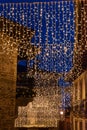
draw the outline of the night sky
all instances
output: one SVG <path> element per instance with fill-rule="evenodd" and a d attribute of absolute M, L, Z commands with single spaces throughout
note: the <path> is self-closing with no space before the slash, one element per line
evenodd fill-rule
<path fill-rule="evenodd" d="M 63 1 L 61 0 L 0 0 L 1 3 L 5 3 L 8 2 L 6 3 L 15 2 L 44 2 L 57 1 Z"/>
<path fill-rule="evenodd" d="M 42 62 L 40 62 L 38 67 L 40 68 L 38 69 L 43 69 L 47 71 L 55 71 L 59 73 L 63 72 L 67 72 L 71 69 L 73 65 L 72 64 L 72 59 L 73 55 L 72 50 L 73 52 L 74 38 L 74 29 L 69 32 L 69 31 L 73 24 L 74 27 L 73 19 L 74 19 L 73 13 L 74 9 L 74 6 L 71 6 L 73 1 L 74 0 L 71 0 L 71 5 L 69 4 L 66 5 L 65 8 L 65 14 L 67 9 L 66 8 L 71 8 L 68 10 L 72 12 L 70 18 L 71 16 L 70 22 L 67 27 L 66 29 L 66 26 L 64 25 L 64 21 L 66 25 L 67 23 L 67 21 L 69 13 L 68 11 L 67 16 L 63 21 L 62 18 L 63 20 L 63 15 L 66 15 L 62 13 L 62 8 L 60 8 L 60 17 L 59 22 L 60 20 L 59 26 L 55 29 L 59 31 L 59 37 L 57 36 L 56 37 L 58 44 L 56 45 L 56 49 L 53 49 L 51 45 L 51 43 L 55 42 L 54 40 L 53 42 L 52 35 L 52 30 L 51 32 L 49 28 L 49 32 L 48 35 L 49 37 L 48 42 L 49 40 L 48 52 L 47 52 L 46 52 L 46 47 L 44 38 L 45 39 L 46 39 L 45 34 L 46 36 L 45 31 L 46 33 L 46 27 L 45 14 L 43 15 L 42 22 L 42 32 L 41 36 L 42 40 L 42 49 L 43 47 L 41 55 L 37 56 L 37 60 L 38 59 Z M 10 3 L 15 2 L 13 3 L 18 2 L 16 3 L 21 2 L 42 2 L 59 1 L 63 1 L 61 0 L 0 0 L 1 3 Z M 68 30 L 69 34 L 68 32 L 68 37 L 64 39 L 64 32 L 62 32 L 60 28 L 62 27 L 63 24 L 65 27 L 64 26 L 64 31 Z M 34 24 L 35 24 L 33 20 L 34 18 L 34 14 L 32 17 L 32 25 L 32 29 L 34 28 Z M 65 56 L 64 49 L 65 44 L 68 49 L 66 53 L 67 53 Z M 46 58 L 44 58 L 46 53 L 48 53 L 50 54 L 49 55 L 47 60 L 44 59 Z M 33 37 L 32 42 L 36 45 L 37 45 L 36 43 L 38 43 L 38 39 L 36 42 Z M 54 53 L 52 55 L 51 51 L 58 52 L 54 55 L 55 57 L 55 62 L 54 59 L 53 55 Z M 49 26 L 51 27 L 52 25 L 51 18 L 49 18 Z M 63 82 L 60 82 L 61 87 L 62 86 L 64 85 Z M 16 21 L 19 22 L 21 25 L 21 21 L 20 20 Z M 46 7 L 46 12 L 48 9 L 48 7 Z M 36 30 L 36 34 L 37 36 L 37 32 Z M 56 24 L 58 24 L 57 21 Z M 38 30 L 38 28 L 35 29 Z M 25 65 L 23 62 L 22 65 L 24 64 Z M 59 44 L 60 46 L 57 45 Z M 59 48 L 59 53 L 58 51 Z M 33 62 L 32 60 L 31 63 Z M 61 81 L 63 80 L 62 78 Z M 55 8 L 54 6 L 53 8 Z M 40 17 L 39 15 L 38 17 Z M 57 35 L 57 33 L 55 34 Z M 35 43 L 33 42 L 35 41 Z M 57 16 L 56 17 L 57 19 Z M 38 21 L 37 22 L 38 24 Z M 69 56 L 70 55 L 72 56 Z"/>

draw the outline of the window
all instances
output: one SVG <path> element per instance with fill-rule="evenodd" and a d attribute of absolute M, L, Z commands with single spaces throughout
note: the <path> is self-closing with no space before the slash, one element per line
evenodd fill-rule
<path fill-rule="evenodd" d="M 76 105 L 75 108 L 75 112 L 78 112 L 78 105 Z"/>
<path fill-rule="evenodd" d="M 80 99 L 82 99 L 82 80 L 80 80 L 79 85 L 80 89 L 79 93 L 80 91 Z"/>
<path fill-rule="evenodd" d="M 77 100 L 77 83 L 75 83 L 75 100 Z"/>
<path fill-rule="evenodd" d="M 85 103 L 85 112 L 87 118 L 87 100 Z"/>
<path fill-rule="evenodd" d="M 86 99 L 87 97 L 87 75 L 86 73 L 85 84 L 85 89 Z"/>
<path fill-rule="evenodd" d="M 85 122 L 85 130 L 87 130 L 87 122 Z"/>
<path fill-rule="evenodd" d="M 82 122 L 80 122 L 79 125 L 79 130 L 83 130 L 82 126 Z"/>
<path fill-rule="evenodd" d="M 77 130 L 77 121 L 75 121 L 75 130 Z"/>

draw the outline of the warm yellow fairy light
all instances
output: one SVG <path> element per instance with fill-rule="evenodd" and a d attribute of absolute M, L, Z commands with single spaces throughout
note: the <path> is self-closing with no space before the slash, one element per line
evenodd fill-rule
<path fill-rule="evenodd" d="M 21 58 L 25 58 L 27 54 L 27 56 L 29 60 L 33 57 L 35 62 L 35 70 L 34 74 L 33 71 L 28 73 L 29 77 L 30 75 L 32 76 L 33 75 L 36 80 L 37 84 L 37 86 L 42 86 L 42 90 L 35 89 L 40 92 L 38 94 L 39 98 L 37 100 L 36 104 L 42 105 L 43 104 L 39 104 L 40 99 L 43 92 L 47 97 L 46 93 L 47 89 L 43 87 L 47 86 L 51 86 L 52 87 L 56 85 L 57 87 L 57 81 L 59 77 L 60 76 L 55 73 L 56 71 L 56 64 L 52 65 L 54 66 L 54 71 L 53 73 L 49 73 L 49 68 L 48 69 L 50 54 L 51 54 L 54 61 L 53 60 L 54 64 L 56 60 L 55 53 L 59 58 L 60 56 L 60 52 L 62 49 L 62 44 L 64 44 L 64 49 L 63 47 L 64 55 L 66 55 L 68 59 L 70 57 L 67 53 L 68 49 L 70 49 L 70 46 L 72 34 L 71 35 L 68 29 L 68 26 L 70 26 L 72 12 L 67 8 L 66 9 L 66 13 L 64 12 L 64 8 L 70 6 L 67 2 L 68 1 L 62 1 L 61 4 L 58 2 L 29 3 L 14 3 L 9 5 L 8 3 L 4 4 L 1 4 L 0 6 L 2 6 L 2 10 L 1 14 L 2 16 L 0 21 L 2 21 L 3 28 L 2 29 L 2 40 L 6 33 L 9 37 L 7 42 L 5 38 L 4 41 L 3 50 L 8 52 L 8 53 L 12 54 L 13 48 L 18 49 L 18 54 Z M 73 13 L 75 16 L 76 21 L 75 22 L 71 27 L 72 33 L 74 30 L 74 25 L 76 22 L 76 32 L 75 30 L 76 35 L 75 40 L 74 60 L 74 65 L 75 67 L 78 71 L 79 74 L 81 70 L 81 65 L 79 57 L 79 53 L 81 57 L 84 51 L 83 46 L 83 45 L 87 40 L 87 33 L 86 28 L 87 20 L 86 16 L 87 16 L 86 8 L 86 4 L 84 3 L 79 3 L 81 6 L 80 10 L 81 14 L 81 18 L 78 22 L 79 14 L 77 8 Z M 40 53 L 40 49 L 44 48 L 43 47 L 42 42 L 42 37 L 43 19 L 42 17 L 44 14 L 46 21 L 46 35 L 44 39 L 46 43 L 45 48 L 45 52 L 43 57 L 41 60 L 45 61 L 45 67 L 48 71 L 46 72 L 37 69 L 37 61 L 35 56 Z M 56 94 L 54 94 L 55 102 L 59 102 L 56 105 L 56 108 L 52 106 L 51 112 L 54 111 L 54 113 L 58 112 L 57 110 L 57 106 L 61 106 L 62 102 L 63 101 L 59 101 L 56 98 Z M 23 108 L 23 113 L 22 113 L 24 117 L 25 123 L 26 125 L 27 116 L 26 118 L 25 110 L 26 112 L 28 111 L 24 109 L 27 109 L 32 108 L 28 106 L 24 107 L 26 108 Z M 62 90 L 58 88 L 60 90 L 57 90 L 53 89 L 48 95 L 49 97 L 49 103 L 53 97 L 49 96 L 50 94 L 51 96 L 52 91 L 60 93 Z M 63 22 L 66 17 L 67 21 L 65 21 L 63 25 L 61 25 L 61 21 L 60 16 L 61 18 L 60 10 L 62 7 Z M 66 63 L 61 60 L 61 61 L 62 62 L 57 64 L 61 67 L 63 63 L 66 71 L 67 67 Z M 34 37 L 33 46 L 34 44 L 38 46 L 38 48 L 32 47 L 31 42 L 31 38 Z M 21 116 L 19 121 L 20 122 L 16 125 L 24 125 L 24 123 Z M 49 39 L 49 32 L 51 33 L 52 39 L 52 46 Z M 10 19 L 5 21 L 4 17 L 3 17 L 6 13 L 7 18 Z M 58 25 L 56 23 L 56 19 L 58 23 L 59 21 L 59 27 L 61 28 L 56 29 Z M 50 17 L 52 22 L 52 26 L 49 27 L 50 21 Z M 61 33 L 65 34 L 63 38 L 61 38 L 60 33 Z M 77 39 L 79 34 L 81 34 L 81 39 Z M 78 6 L 76 2 L 74 7 L 78 8 Z M 8 6 L 10 6 L 10 11 L 8 14 Z M 38 33 L 36 36 L 35 34 L 36 28 Z M 17 25 L 18 19 L 20 19 L 20 23 L 18 24 Z M 64 92 L 68 92 L 68 90 L 63 89 Z M 47 107 L 50 107 L 51 105 L 47 104 L 46 103 Z M 64 41 L 60 44 L 56 44 L 58 43 L 62 41 L 60 40 Z M 59 13 L 54 9 L 57 8 Z M 69 39 L 67 43 L 67 40 L 69 34 Z M 68 19 L 67 18 L 67 14 L 69 14 Z M 18 108 L 21 112 L 22 110 L 22 109 Z M 52 101 L 52 105 L 54 105 L 55 105 L 53 102 Z M 14 10 L 16 10 L 16 13 L 14 13 Z M 33 18 L 33 13 L 31 12 L 34 12 L 34 16 Z M 81 30 L 79 30 L 79 27 L 81 27 Z M 10 21 L 14 21 L 17 23 L 12 22 Z M 86 43 L 85 45 L 84 49 L 86 47 Z M 65 74 L 67 72 L 64 72 L 64 76 Z M 28 27 L 30 28 L 28 30 L 27 26 Z M 53 84 L 52 80 L 53 81 L 55 82 Z M 48 8 L 47 12 L 46 8 Z M 32 23 L 34 23 L 34 27 L 33 25 Z M 33 26 L 33 30 L 31 30 L 32 28 Z M 60 100 L 60 96 L 59 94 L 59 98 Z M 27 9 L 30 8 L 30 10 Z M 66 30 L 63 29 L 66 28 Z M 46 100 L 42 99 L 44 100 L 43 102 Z M 44 112 L 43 112 L 43 113 L 47 114 Z M 45 120 L 45 118 L 42 119 Z M 40 6 L 40 11 L 39 9 Z M 57 17 L 58 19 L 55 18 Z M 15 28 L 15 33 L 14 31 Z M 12 41 L 13 38 L 13 43 Z"/>

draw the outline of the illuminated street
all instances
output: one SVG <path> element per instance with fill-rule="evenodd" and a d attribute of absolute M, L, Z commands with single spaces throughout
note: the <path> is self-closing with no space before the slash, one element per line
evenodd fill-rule
<path fill-rule="evenodd" d="M 85 0 L 29 0 L 14 0 L 16 1 L 1 0 L 0 5 L 0 130 L 87 130 L 87 1 Z"/>

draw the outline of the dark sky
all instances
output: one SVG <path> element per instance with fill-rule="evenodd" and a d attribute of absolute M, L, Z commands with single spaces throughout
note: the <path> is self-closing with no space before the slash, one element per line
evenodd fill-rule
<path fill-rule="evenodd" d="M 61 0 L 0 0 L 1 3 L 9 2 L 7 3 L 14 2 L 44 2 L 57 1 L 63 1 Z"/>
<path fill-rule="evenodd" d="M 34 28 L 36 29 L 36 38 L 31 42 L 34 43 L 36 46 L 38 42 L 38 38 L 36 41 L 36 39 L 40 34 L 41 36 L 41 43 L 40 43 L 42 47 L 42 51 L 41 56 L 40 54 L 38 58 L 40 62 L 39 67 L 40 69 L 44 69 L 49 71 L 53 71 L 60 72 L 68 71 L 71 69 L 72 65 L 72 58 L 73 54 L 72 53 L 74 42 L 74 19 L 73 21 L 74 17 L 73 12 L 74 11 L 73 0 L 69 0 L 72 2 L 70 4 L 69 2 L 62 4 L 64 3 L 60 3 L 60 8 L 59 6 L 58 8 L 59 3 L 57 6 L 56 4 L 56 14 L 53 13 L 51 9 L 53 9 L 54 12 L 55 10 L 55 5 L 52 7 L 51 5 L 50 7 L 46 6 L 45 12 L 43 8 L 42 21 L 42 28 L 40 24 L 40 26 L 42 29 L 42 33 L 38 33 L 37 30 L 39 30 L 39 26 L 40 16 L 40 12 L 37 14 L 33 13 L 33 10 L 32 12 L 32 20 L 28 15 L 28 18 L 26 18 L 31 20 L 30 23 L 32 23 L 32 27 L 30 24 L 29 27 Z M 59 1 L 63 1 L 61 0 L 0 0 L 1 3 L 5 3 L 26 2 L 42 2 Z M 49 20 L 48 37 L 48 51 L 46 48 L 46 37 L 47 39 L 46 33 L 47 25 L 46 27 L 47 21 L 47 17 Z M 19 18 L 17 22 L 19 22 L 21 25 L 23 22 L 20 17 L 21 11 L 19 8 L 19 13 L 17 13 L 18 17 Z M 32 10 L 34 9 L 33 4 L 31 9 L 29 7 L 29 10 Z M 33 20 L 36 18 L 34 17 L 38 17 L 37 22 Z M 64 6 L 64 11 L 62 10 L 62 6 Z M 53 17 L 51 19 L 51 17 L 48 18 L 48 15 L 51 16 Z M 55 38 L 54 40 L 53 36 L 55 34 Z M 24 16 L 26 12 L 26 10 L 25 9 L 24 13 L 25 11 Z M 56 18 L 57 21 L 55 21 L 55 16 Z M 40 7 L 39 12 L 41 8 L 41 4 Z M 48 11 L 48 7 L 49 9 L 51 11 Z M 56 28 L 54 28 L 55 26 L 56 23 Z M 67 32 L 67 37 L 66 35 Z M 55 47 L 56 44 L 56 49 Z M 52 34 L 53 32 L 54 34 Z"/>

